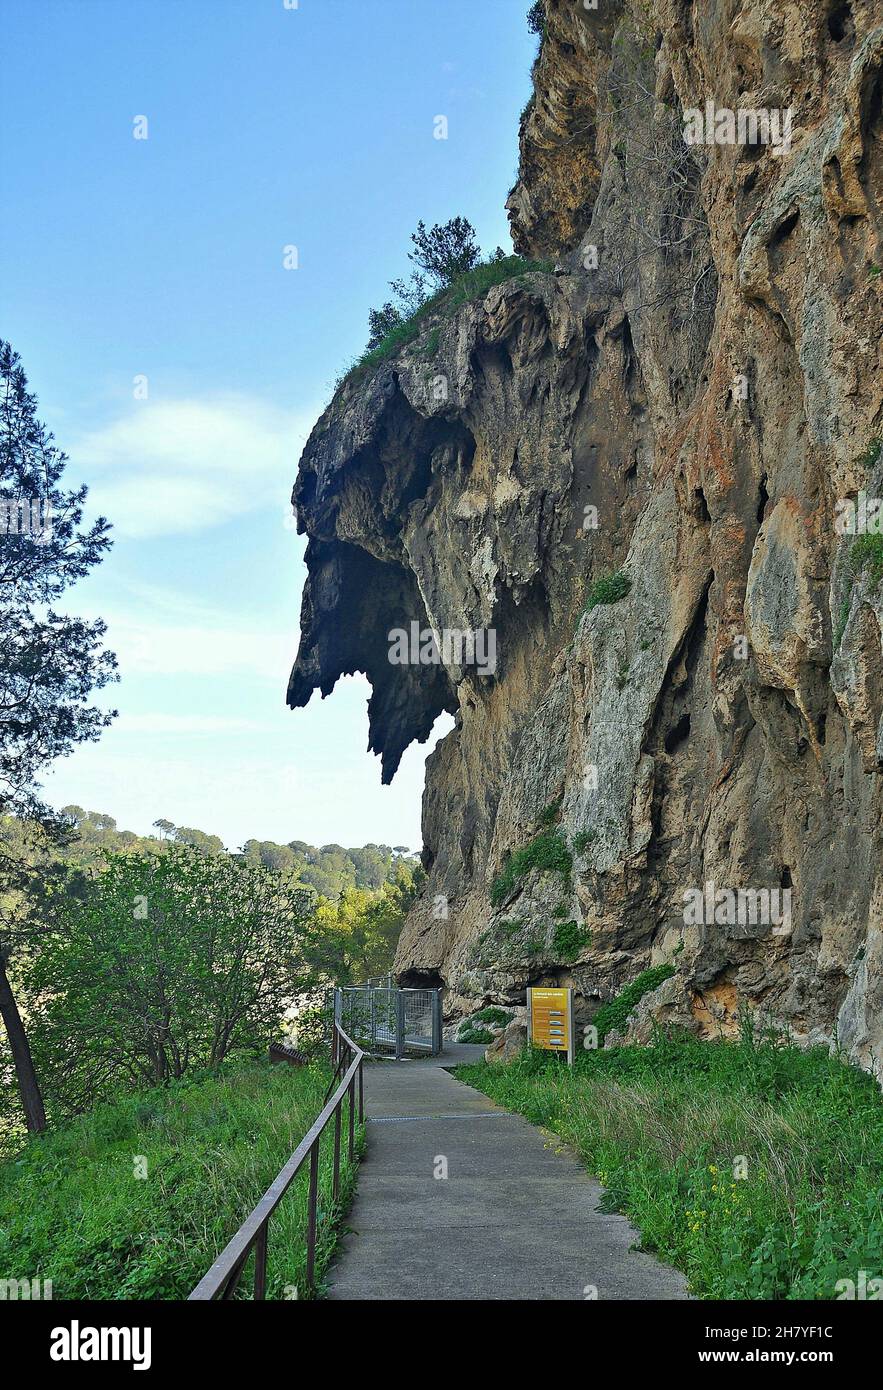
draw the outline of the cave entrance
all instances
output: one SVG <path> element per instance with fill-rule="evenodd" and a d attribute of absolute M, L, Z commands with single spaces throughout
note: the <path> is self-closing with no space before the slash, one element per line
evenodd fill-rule
<path fill-rule="evenodd" d="M 439 989 L 444 990 L 445 986 L 444 980 L 438 970 L 409 969 L 401 973 L 397 978 L 397 983 L 401 989 Z"/>

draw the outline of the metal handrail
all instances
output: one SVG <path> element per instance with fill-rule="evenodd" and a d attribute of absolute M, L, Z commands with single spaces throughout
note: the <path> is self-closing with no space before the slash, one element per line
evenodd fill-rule
<path fill-rule="evenodd" d="M 360 1126 L 364 1118 L 363 1089 L 363 1063 L 365 1054 L 335 1020 L 332 1038 L 332 1058 L 336 1063 L 332 1087 L 349 1052 L 351 1059 L 333 1096 L 326 1103 L 312 1126 L 253 1210 L 188 1297 L 188 1302 L 232 1299 L 251 1251 L 255 1251 L 254 1300 L 265 1300 L 269 1220 L 306 1160 L 310 1160 L 309 1181 L 306 1278 L 310 1291 L 315 1287 L 315 1256 L 318 1227 L 318 1188 L 319 1144 L 324 1130 L 333 1117 L 335 1122 L 334 1145 L 333 1203 L 339 1199 L 342 1113 L 344 1097 L 349 1093 L 348 1136 L 348 1158 L 353 1162 L 355 1150 L 356 1089 L 358 1085 L 358 1114 Z"/>

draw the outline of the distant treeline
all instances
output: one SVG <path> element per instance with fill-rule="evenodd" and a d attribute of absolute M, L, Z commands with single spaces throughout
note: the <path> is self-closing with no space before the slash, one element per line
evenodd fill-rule
<path fill-rule="evenodd" d="M 320 896 L 334 900 L 347 889 L 380 889 L 384 884 L 400 881 L 402 865 L 414 872 L 420 860 L 407 847 L 370 843 L 361 847 L 349 848 L 333 843 L 318 847 L 301 840 L 280 843 L 252 838 L 232 853 L 237 857 L 242 856 L 249 865 L 292 875 Z M 139 836 L 133 832 L 118 829 L 114 817 L 68 804 L 60 812 L 74 827 L 75 837 L 63 855 L 71 862 L 85 865 L 93 861 L 98 850 L 157 851 L 172 844 L 187 845 L 207 854 L 222 854 L 228 852 L 219 837 L 194 827 L 178 826 L 163 818 L 153 823 L 157 835 Z"/>

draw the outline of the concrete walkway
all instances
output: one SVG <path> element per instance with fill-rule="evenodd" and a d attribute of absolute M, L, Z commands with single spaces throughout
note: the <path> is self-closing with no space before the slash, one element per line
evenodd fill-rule
<path fill-rule="evenodd" d="M 602 1188 L 558 1141 L 453 1078 L 443 1067 L 482 1057 L 483 1047 L 450 1046 L 442 1059 L 373 1063 L 365 1068 L 367 1149 L 341 1249 L 328 1275 L 331 1299 L 432 1300 L 584 1300 L 591 1285 L 600 1299 L 687 1299 L 684 1276 L 633 1248 L 639 1235 L 625 1218 L 597 1210 Z"/>

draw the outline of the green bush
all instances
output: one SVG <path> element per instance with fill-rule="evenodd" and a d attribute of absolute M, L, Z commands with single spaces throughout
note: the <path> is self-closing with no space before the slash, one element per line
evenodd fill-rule
<path fill-rule="evenodd" d="M 599 1043 L 603 1043 L 604 1039 L 609 1032 L 622 1030 L 628 1016 L 634 1009 L 642 997 L 659 986 L 662 982 L 675 974 L 675 969 L 671 965 L 663 964 L 643 971 L 613 999 L 601 1006 L 593 1020 L 594 1025 L 598 1032 Z"/>
<path fill-rule="evenodd" d="M 509 279 L 532 272 L 551 272 L 554 266 L 550 261 L 526 259 L 514 255 L 485 261 L 454 280 L 451 285 L 439 291 L 424 302 L 409 316 L 396 323 L 379 344 L 363 353 L 341 380 L 349 380 L 389 359 L 419 337 L 427 316 L 438 313 L 448 317 L 462 304 L 482 296 L 492 287 Z M 428 355 L 433 357 L 439 344 L 437 339 Z"/>
<path fill-rule="evenodd" d="M 512 1016 L 511 1011 L 495 1006 L 487 1006 L 473 1015 L 473 1019 L 476 1021 L 504 1026 L 509 1022 Z"/>
<path fill-rule="evenodd" d="M 318 1063 L 303 1068 L 238 1061 L 219 1072 L 121 1098 L 29 1143 L 16 1157 L 0 1165 L 0 1278 L 16 1277 L 24 1271 L 52 1282 L 55 1299 L 185 1299 L 272 1181 L 321 1110 L 331 1071 Z M 279 1299 L 293 1286 L 305 1298 L 306 1169 L 285 1196 L 270 1226 L 267 1297 Z M 341 1198 L 336 1206 L 331 1199 L 333 1129 L 328 1127 L 320 1156 L 320 1226 L 316 1270 L 321 1277 L 336 1244 L 336 1225 L 352 1189 L 355 1168 L 345 1162 Z M 144 1177 L 138 1177 L 138 1156 L 145 1158 Z"/>
<path fill-rule="evenodd" d="M 552 951 L 556 958 L 565 961 L 571 961 L 578 955 L 581 949 L 589 944 L 591 940 L 591 933 L 573 920 L 557 922 L 552 939 Z"/>
<path fill-rule="evenodd" d="M 190 846 L 178 845 L 162 854 L 105 852 L 102 867 L 72 876 L 66 891 L 53 894 L 38 951 L 21 959 L 20 976 L 29 1007 L 30 1042 L 52 1117 L 56 1120 L 117 1097 L 122 1089 L 149 1086 L 180 1079 L 189 1071 L 218 1067 L 230 1054 L 263 1051 L 276 1036 L 289 1001 L 316 978 L 307 954 L 312 942 L 310 893 L 303 887 L 226 855 L 207 855 Z"/>
<path fill-rule="evenodd" d="M 457 1034 L 457 1042 L 468 1044 L 488 1044 L 494 1041 L 494 1035 L 485 1029 L 480 1029 L 468 1028 Z"/>
<path fill-rule="evenodd" d="M 532 871 L 558 871 L 569 881 L 572 865 L 572 857 L 563 836 L 555 831 L 547 830 L 540 833 L 524 846 L 513 852 L 503 869 L 492 885 L 490 895 L 492 904 L 496 907 L 501 905 L 512 893 L 517 883 Z"/>
<path fill-rule="evenodd" d="M 584 611 L 588 612 L 600 605 L 606 605 L 614 603 L 626 596 L 632 587 L 632 580 L 621 571 L 608 576 L 603 576 L 594 582 L 590 588 Z"/>
<path fill-rule="evenodd" d="M 858 575 L 869 569 L 871 585 L 875 590 L 883 576 L 883 535 L 867 533 L 858 537 L 850 547 L 849 556 L 853 572 Z"/>
<path fill-rule="evenodd" d="M 596 832 L 592 830 L 575 834 L 572 841 L 574 850 L 579 854 L 583 854 L 596 837 Z"/>
<path fill-rule="evenodd" d="M 875 1079 L 818 1049 L 806 1052 L 747 1036 L 737 1043 L 660 1038 L 652 1045 L 579 1053 L 572 1069 L 540 1052 L 528 1051 L 504 1068 L 479 1064 L 457 1069 L 459 1078 L 570 1143 L 606 1188 L 605 1207 L 626 1213 L 641 1230 L 641 1246 L 686 1272 L 692 1292 L 702 1298 L 753 1300 L 835 1299 L 838 1280 L 883 1275 L 883 1101 Z"/>

